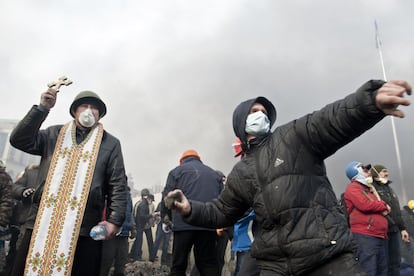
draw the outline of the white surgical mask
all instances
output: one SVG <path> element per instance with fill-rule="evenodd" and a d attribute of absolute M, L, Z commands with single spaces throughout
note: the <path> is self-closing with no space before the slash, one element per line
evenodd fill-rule
<path fill-rule="evenodd" d="M 248 115 L 246 121 L 245 132 L 252 135 L 262 135 L 268 133 L 270 130 L 270 122 L 266 114 L 265 115 L 262 111 L 258 111 Z"/>
<path fill-rule="evenodd" d="M 87 108 L 79 114 L 79 122 L 82 126 L 87 127 L 92 127 L 95 123 L 96 121 L 91 109 L 89 108 Z"/>

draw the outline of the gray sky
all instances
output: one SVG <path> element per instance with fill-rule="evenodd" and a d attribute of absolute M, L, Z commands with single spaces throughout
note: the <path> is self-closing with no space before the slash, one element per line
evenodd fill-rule
<path fill-rule="evenodd" d="M 0 111 L 0 118 L 21 119 L 33 104 L 37 104 L 48 83 L 64 74 L 74 81 L 72 85 L 61 89 L 56 105 L 42 127 L 70 121 L 69 106 L 77 93 L 86 89 L 96 91 L 107 104 L 108 112 L 102 122 L 106 130 L 121 140 L 127 171 L 132 174 L 137 189 L 164 184 L 169 170 L 176 166 L 182 151 L 191 148 L 196 149 L 206 164 L 227 174 L 236 162 L 231 145 L 234 139 L 231 123 L 232 112 L 237 104 L 244 100 L 258 96 L 268 97 L 275 105 L 278 113 L 277 126 L 317 109 L 352 92 L 369 79 L 383 79 L 375 38 L 374 19 L 378 22 L 386 71 L 388 79 L 406 79 L 413 85 L 414 1 L 356 0 L 339 1 L 319 0 L 308 1 L 236 0 L 182 1 L 178 0 L 158 1 L 125 0 L 113 1 L 0 1 L 0 72 L 1 76 L 0 89 L 3 96 Z M 328 174 L 338 196 L 348 182 L 343 169 L 351 160 L 384 164 L 389 168 L 395 189 L 401 197 L 400 181 L 390 119 L 386 118 L 371 130 L 327 159 Z M 414 198 L 412 167 L 414 163 L 414 150 L 410 142 L 414 138 L 413 107 L 405 108 L 406 119 L 395 119 L 406 189 L 409 198 Z"/>

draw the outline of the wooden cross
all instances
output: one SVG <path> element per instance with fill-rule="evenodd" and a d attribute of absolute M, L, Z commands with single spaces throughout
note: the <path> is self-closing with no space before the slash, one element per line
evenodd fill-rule
<path fill-rule="evenodd" d="M 63 85 L 67 86 L 73 83 L 73 82 L 66 77 L 65 76 L 61 76 L 57 81 L 53 82 L 47 84 L 49 88 L 53 88 L 54 89 L 58 92 L 59 92 L 59 88 Z"/>

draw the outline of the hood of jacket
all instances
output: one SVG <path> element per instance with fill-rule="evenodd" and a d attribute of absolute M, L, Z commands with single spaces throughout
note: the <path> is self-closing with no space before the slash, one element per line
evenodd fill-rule
<path fill-rule="evenodd" d="M 276 110 L 273 104 L 269 100 L 264 97 L 258 97 L 244 101 L 237 106 L 233 113 L 233 129 L 236 136 L 240 139 L 242 144 L 242 147 L 245 151 L 247 148 L 247 136 L 245 130 L 247 116 L 249 116 L 250 110 L 254 103 L 258 103 L 262 104 L 265 108 L 267 112 L 270 123 L 270 127 L 271 129 L 276 120 L 276 114 L 277 116 Z"/>

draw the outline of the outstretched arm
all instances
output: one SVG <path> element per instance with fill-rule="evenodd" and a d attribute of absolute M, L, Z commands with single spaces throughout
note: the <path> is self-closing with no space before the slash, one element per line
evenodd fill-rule
<path fill-rule="evenodd" d="M 371 80 L 362 85 L 356 92 L 351 94 L 340 100 L 327 105 L 321 109 L 305 116 L 295 121 L 295 128 L 302 142 L 322 159 L 326 158 L 371 128 L 388 115 L 400 117 L 404 117 L 404 113 L 398 108 L 400 105 L 407 106 L 411 103 L 405 98 L 405 94 L 411 94 L 411 87 L 407 82 L 398 80 L 396 81 L 385 82 L 380 80 Z"/>

